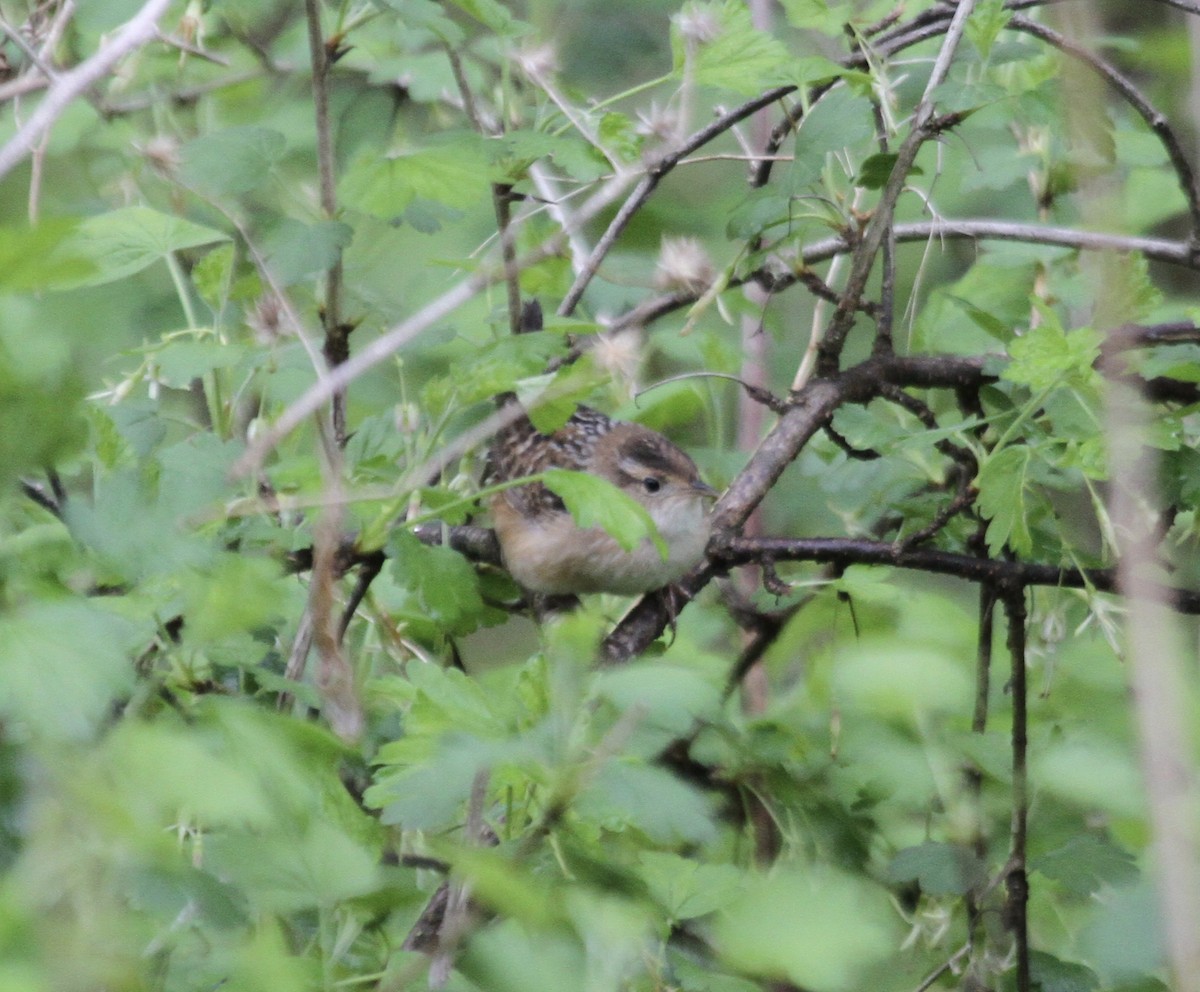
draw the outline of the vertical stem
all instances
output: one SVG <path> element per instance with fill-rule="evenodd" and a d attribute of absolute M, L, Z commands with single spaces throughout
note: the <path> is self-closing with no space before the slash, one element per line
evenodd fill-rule
<path fill-rule="evenodd" d="M 1200 801 L 1189 716 L 1194 710 L 1196 696 L 1188 678 L 1189 659 L 1178 621 L 1155 578 L 1161 558 L 1156 532 L 1161 522 L 1152 508 L 1162 505 L 1155 483 L 1159 475 L 1155 448 L 1147 441 L 1150 416 L 1141 397 L 1132 388 L 1114 379 L 1109 386 L 1107 429 L 1112 470 L 1109 504 L 1120 552 L 1118 586 L 1128 601 L 1126 636 L 1133 713 L 1139 740 L 1139 759 L 1146 793 L 1164 947 L 1176 992 L 1200 992 L 1200 847 L 1195 817 Z M 1110 340 L 1119 340 L 1120 330 L 1111 333 Z M 1123 370 L 1119 357 L 1112 364 Z"/>
<path fill-rule="evenodd" d="M 1007 879 L 1008 901 L 1005 919 L 1014 934 L 1016 949 L 1016 992 L 1029 992 L 1031 987 L 1029 938 L 1027 913 L 1028 883 L 1026 864 L 1028 816 L 1026 639 L 1026 612 L 1024 587 L 1006 588 L 1002 592 L 1008 626 L 1008 646 L 1011 663 L 1011 688 L 1013 699 L 1012 738 L 1012 808 L 1011 866 Z"/>
<path fill-rule="evenodd" d="M 991 678 L 991 668 L 995 621 L 996 589 L 989 584 L 981 584 L 979 592 L 979 624 L 976 666 L 976 696 L 972 720 L 972 732 L 978 735 L 985 734 L 987 727 Z M 987 854 L 987 841 L 983 828 L 984 818 L 982 810 L 982 773 L 973 763 L 966 771 L 967 788 L 973 808 L 973 849 L 982 864 Z M 970 891 L 966 898 L 968 921 L 968 941 L 974 951 L 978 943 L 982 919 L 978 892 Z"/>
<path fill-rule="evenodd" d="M 739 376 L 743 382 L 758 388 L 767 387 L 767 337 L 762 319 L 769 301 L 768 293 L 754 283 L 748 283 L 743 290 L 745 297 L 758 311 L 758 315 L 746 314 L 741 318 L 741 339 L 743 360 Z M 738 393 L 737 448 L 741 452 L 751 453 L 761 441 L 764 428 L 764 407 L 743 390 Z M 757 661 L 742 678 L 742 704 L 746 712 L 759 715 L 767 709 L 769 688 L 764 667 Z M 771 122 L 769 110 L 762 108 L 750 120 L 750 146 L 755 150 L 763 148 L 770 139 Z M 757 30 L 769 32 L 773 23 L 770 0 L 750 0 L 749 5 L 752 23 Z M 739 569 L 737 579 L 742 593 L 749 599 L 754 593 L 761 579 L 759 568 Z M 761 508 L 756 508 L 744 524 L 743 533 L 749 536 L 761 535 L 763 531 Z M 756 818 L 760 843 L 764 833 L 774 832 L 776 826 L 764 809 L 756 809 Z M 754 634 L 745 635 L 744 645 L 749 644 Z"/>
<path fill-rule="evenodd" d="M 334 149 L 329 115 L 328 74 L 331 62 L 329 49 L 323 37 L 318 0 L 305 0 L 305 6 L 310 54 L 320 190 L 320 202 L 325 218 L 333 219 L 337 212 Z M 349 356 L 349 328 L 342 324 L 340 305 L 343 270 L 340 249 L 326 276 L 324 307 L 322 318 L 325 334 L 323 353 L 330 368 L 342 364 Z M 337 390 L 332 397 L 332 421 L 335 444 L 344 448 L 347 438 L 344 390 Z"/>
<path fill-rule="evenodd" d="M 510 333 L 515 334 L 521 333 L 522 329 L 519 275 L 516 263 L 516 248 L 511 223 L 511 202 L 512 186 L 507 184 L 495 183 L 493 187 L 493 198 L 503 259 Z"/>

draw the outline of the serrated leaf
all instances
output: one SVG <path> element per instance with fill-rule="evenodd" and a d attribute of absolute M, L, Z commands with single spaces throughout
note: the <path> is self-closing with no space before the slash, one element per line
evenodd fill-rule
<path fill-rule="evenodd" d="M 203 645 L 246 631 L 254 631 L 282 615 L 287 596 L 278 565 L 267 559 L 225 553 L 208 567 L 187 576 L 181 584 L 184 600 L 184 643 L 190 646 Z"/>
<path fill-rule="evenodd" d="M 642 851 L 639 858 L 642 868 L 641 875 L 654 898 L 660 902 L 674 920 L 693 919 L 714 912 L 738 896 L 745 876 L 742 871 L 729 864 L 707 864 L 669 852 Z"/>
<path fill-rule="evenodd" d="M 233 244 L 224 244 L 210 251 L 193 267 L 192 280 L 197 291 L 208 306 L 215 312 L 219 311 L 229 292 L 231 285 L 236 252 Z"/>
<path fill-rule="evenodd" d="M 109 714 L 114 701 L 134 685 L 134 668 L 126 653 L 134 627 L 110 611 L 82 601 L 66 600 L 32 605 L 0 618 L 0 715 L 23 735 L 50 740 L 82 740 L 88 738 Z"/>
<path fill-rule="evenodd" d="M 1011 18 L 1011 13 L 1006 7 L 1004 0 L 981 0 L 972 11 L 965 27 L 965 33 L 985 61 L 989 58 L 994 43 Z"/>
<path fill-rule="evenodd" d="M 460 209 L 477 201 L 487 193 L 490 168 L 488 150 L 479 135 L 459 133 L 440 136 L 437 143 L 424 148 L 403 150 L 389 157 L 380 158 L 377 154 L 362 155 L 352 164 L 341 181 L 339 195 L 347 206 L 388 219 L 401 215 L 418 197 Z"/>
<path fill-rule="evenodd" d="M 1101 334 L 1091 328 L 1081 328 L 1067 332 L 1056 319 L 1047 319 L 1010 344 L 1009 351 L 1013 359 L 1001 378 L 1026 385 L 1037 392 L 1067 382 L 1090 384 L 1099 376 L 1093 366 L 1100 353 Z M 1050 317 L 1050 311 L 1044 311 L 1044 317 Z"/>
<path fill-rule="evenodd" d="M 894 954 L 895 918 L 886 893 L 862 880 L 824 867 L 823 871 L 803 872 L 784 868 L 770 876 L 747 880 L 742 896 L 713 921 L 713 931 L 723 960 L 748 974 L 785 978 L 806 989 L 850 989 L 871 964 Z"/>
<path fill-rule="evenodd" d="M 755 28 L 748 8 L 745 4 L 728 0 L 725 2 L 689 2 L 672 21 L 671 36 L 675 75 L 682 77 L 686 74 L 696 84 L 724 88 L 748 95 L 758 94 L 763 89 L 784 79 L 791 57 L 783 44 L 769 34 Z"/>
<path fill-rule="evenodd" d="M 447 634 L 459 635 L 471 632 L 477 627 L 484 607 L 478 588 L 478 578 L 472 566 L 458 553 L 446 547 L 428 547 L 407 531 L 395 530 L 388 543 L 391 572 L 397 583 L 411 592 L 423 612 Z"/>
<path fill-rule="evenodd" d="M 888 868 L 888 880 L 893 883 L 917 882 L 923 892 L 929 895 L 962 895 L 986 881 L 986 869 L 977 854 L 962 846 L 929 841 L 901 850 L 893 858 Z"/>
<path fill-rule="evenodd" d="M 115 210 L 86 220 L 66 248 L 95 263 L 95 272 L 77 281 L 76 285 L 89 286 L 113 282 L 135 274 L 176 251 L 229 240 L 223 232 L 142 206 L 134 206 Z"/>
<path fill-rule="evenodd" d="M 1102 837 L 1090 833 L 1074 836 L 1061 847 L 1032 860 L 1029 866 L 1075 893 L 1090 896 L 1106 885 L 1116 886 L 1131 883 L 1139 877 L 1139 871 L 1131 854 Z"/>
<path fill-rule="evenodd" d="M 644 507 L 605 479 L 588 473 L 559 469 L 550 469 L 541 476 L 544 484 L 561 499 L 578 526 L 582 528 L 599 527 L 613 537 L 624 550 L 631 551 L 645 540 L 651 540 L 665 562 L 668 556 L 668 549 L 654 522 Z"/>
<path fill-rule="evenodd" d="M 580 794 L 572 808 L 576 814 L 610 828 L 635 827 L 656 843 L 673 845 L 682 842 L 706 845 L 717 835 L 710 808 L 702 794 L 663 769 L 636 761 L 616 759 L 608 762 L 595 775 Z"/>
<path fill-rule="evenodd" d="M 873 137 L 874 127 L 870 101 L 865 97 L 857 95 L 848 88 L 835 88 L 818 101 L 804 117 L 797 131 L 794 144 L 794 159 L 791 170 L 791 188 L 795 190 L 812 185 L 819 180 L 824 169 L 827 155 L 869 140 Z"/>
<path fill-rule="evenodd" d="M 288 286 L 331 268 L 340 256 L 341 251 L 349 245 L 353 237 L 353 229 L 347 224 L 336 221 L 323 221 L 310 225 L 290 218 L 284 220 L 273 230 L 264 243 L 264 250 L 270 270 L 283 285 Z"/>
<path fill-rule="evenodd" d="M 1096 298 L 1094 302 L 1095 319 L 1098 325 L 1106 327 L 1117 327 L 1124 324 L 1143 320 L 1161 303 L 1162 295 L 1151 279 L 1146 258 L 1140 253 L 1127 254 L 1108 251 L 1099 253 L 1090 260 L 1095 268 Z"/>
<path fill-rule="evenodd" d="M 1027 493 L 1029 468 L 1032 456 L 1032 450 L 1023 445 L 1012 445 L 989 457 L 982 467 L 976 479 L 979 495 L 977 503 L 980 513 L 989 520 L 986 537 L 991 555 L 999 555 L 1007 544 L 1019 555 L 1027 555 L 1032 552 L 1032 540 Z"/>
<path fill-rule="evenodd" d="M 1041 951 L 1033 951 L 1030 956 L 1030 974 L 1032 987 L 1040 992 L 1091 992 L 1100 986 L 1099 978 L 1091 969 L 1079 963 L 1063 961 L 1052 955 Z"/>
<path fill-rule="evenodd" d="M 286 146 L 284 135 L 272 129 L 250 125 L 232 127 L 195 138 L 181 149 L 183 176 L 189 184 L 207 193 L 219 196 L 244 193 L 254 189 L 270 176 L 272 166 L 283 156 Z"/>

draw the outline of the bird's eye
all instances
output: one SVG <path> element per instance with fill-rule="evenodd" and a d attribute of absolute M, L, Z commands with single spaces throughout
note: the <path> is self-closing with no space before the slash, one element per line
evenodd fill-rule
<path fill-rule="evenodd" d="M 652 476 L 647 476 L 642 482 L 643 487 L 647 493 L 657 493 L 661 488 L 661 484 L 660 480 Z"/>

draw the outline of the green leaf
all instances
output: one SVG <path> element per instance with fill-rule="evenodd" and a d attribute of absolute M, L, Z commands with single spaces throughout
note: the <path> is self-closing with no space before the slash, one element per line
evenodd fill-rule
<path fill-rule="evenodd" d="M 1145 979 L 1163 967 L 1165 961 L 1164 930 L 1158 894 L 1149 878 L 1142 877 L 1136 884 L 1123 887 L 1102 902 L 1095 904 L 1092 920 L 1079 937 L 1080 950 L 1108 987 L 1115 987 Z"/>
<path fill-rule="evenodd" d="M 415 199 L 421 198 L 461 209 L 482 199 L 489 190 L 490 161 L 489 150 L 478 135 L 464 133 L 440 135 L 437 143 L 425 148 L 404 150 L 389 157 L 380 157 L 374 152 L 359 157 L 348 169 L 340 184 L 340 196 L 347 206 L 388 219 L 401 215 Z"/>
<path fill-rule="evenodd" d="M 1007 341 L 1011 335 L 1012 331 L 1011 327 L 992 313 L 964 298 L 947 291 L 943 296 L 962 309 L 977 326 L 1000 341 Z"/>
<path fill-rule="evenodd" d="M 72 249 L 72 240 L 78 228 L 78 222 L 68 219 L 43 220 L 33 227 L 0 228 L 0 290 L 19 291 L 49 289 L 62 285 L 77 285 L 89 278 L 95 270 L 95 263 Z"/>
<path fill-rule="evenodd" d="M 286 590 L 277 564 L 271 560 L 226 553 L 206 568 L 188 575 L 182 584 L 185 601 L 183 635 L 187 645 L 202 645 L 245 631 L 253 632 L 281 616 L 286 602 Z"/>
<path fill-rule="evenodd" d="M 210 336 L 195 338 L 173 338 L 152 352 L 156 380 L 165 385 L 181 389 L 188 388 L 192 382 L 216 369 L 234 367 L 245 358 L 247 351 L 246 347 L 222 342 Z"/>
<path fill-rule="evenodd" d="M 895 643 L 893 639 L 866 638 L 840 653 L 835 679 L 846 706 L 910 721 L 918 714 L 933 712 L 958 713 L 972 699 L 972 685 L 968 674 L 951 654 L 928 645 Z"/>
<path fill-rule="evenodd" d="M 675 75 L 690 79 L 698 84 L 728 89 L 747 95 L 759 94 L 765 87 L 784 81 L 791 57 L 786 48 L 778 39 L 754 27 L 748 7 L 740 2 L 701 2 L 694 0 L 685 4 L 680 13 L 672 19 L 671 38 Z"/>
<path fill-rule="evenodd" d="M 310 225 L 291 219 L 285 219 L 270 234 L 263 246 L 270 269 L 284 286 L 293 285 L 318 273 L 328 270 L 339 258 L 342 250 L 350 244 L 354 231 L 349 225 L 336 221 L 323 221 Z"/>
<path fill-rule="evenodd" d="M 975 853 L 964 846 L 926 841 L 920 845 L 903 849 L 894 856 L 888 868 L 888 880 L 895 884 L 917 882 L 924 893 L 933 896 L 966 894 L 986 881 L 986 867 Z"/>
<path fill-rule="evenodd" d="M 742 896 L 712 922 L 714 935 L 723 960 L 745 973 L 770 978 L 785 978 L 806 989 L 849 991 L 870 965 L 895 954 L 896 926 L 887 893 L 861 880 L 826 868 L 815 871 L 782 868 L 768 877 L 751 878 L 744 886 Z"/>
<path fill-rule="evenodd" d="M 574 812 L 609 829 L 631 826 L 639 830 L 656 843 L 667 845 L 683 843 L 706 844 L 717 836 L 711 810 L 702 794 L 663 769 L 632 760 L 615 759 L 606 763 L 587 784 L 572 806 Z"/>
<path fill-rule="evenodd" d="M 81 446 L 86 437 L 85 422 L 79 412 L 84 390 L 83 376 L 77 368 L 56 328 L 48 327 L 35 337 L 10 343 L 4 329 L 0 327 L 0 409 L 3 419 L 0 429 L 0 494 L 10 485 L 21 472 L 48 468 Z"/>
<path fill-rule="evenodd" d="M 187 143 L 181 150 L 183 178 L 191 185 L 213 196 L 235 195 L 251 191 L 270 177 L 272 167 L 284 154 L 287 139 L 280 132 L 260 126 L 235 126 L 198 137 Z"/>
<path fill-rule="evenodd" d="M 650 540 L 658 550 L 664 561 L 668 558 L 669 551 L 654 522 L 644 507 L 605 479 L 588 473 L 559 469 L 551 469 L 542 474 L 543 483 L 562 500 L 578 526 L 582 528 L 599 527 L 613 537 L 624 550 L 631 551 L 645 540 Z"/>
<path fill-rule="evenodd" d="M 1040 951 L 1033 951 L 1030 956 L 1030 974 L 1032 987 L 1040 992 L 1090 992 L 1100 986 L 1099 977 L 1089 968 L 1081 964 L 1063 961 L 1050 954 Z"/>
<path fill-rule="evenodd" d="M 642 877 L 654 898 L 664 907 L 674 921 L 692 919 L 710 914 L 732 901 L 740 893 L 745 877 L 742 871 L 731 865 L 723 864 L 707 864 L 695 859 L 668 852 L 643 851 L 639 856 Z"/>
<path fill-rule="evenodd" d="M 375 0 L 375 2 L 396 11 L 400 16 L 401 22 L 408 28 L 420 28 L 431 32 L 441 41 L 452 47 L 458 47 L 465 38 L 465 31 L 443 12 L 442 5 L 432 0 Z M 420 71 L 414 74 L 420 76 Z"/>
<path fill-rule="evenodd" d="M 498 0 L 450 0 L 451 3 L 496 33 L 502 35 L 514 33 L 514 29 L 523 26 L 519 21 L 515 20 L 510 10 Z"/>
<path fill-rule="evenodd" d="M 831 90 L 811 108 L 802 120 L 794 141 L 794 160 L 791 170 L 791 188 L 796 191 L 817 183 L 822 176 L 828 155 L 870 140 L 875 135 L 870 101 L 865 97 L 857 95 L 848 88 L 842 87 Z"/>
<path fill-rule="evenodd" d="M 1105 251 L 1090 258 L 1096 270 L 1093 276 L 1097 290 L 1094 305 L 1094 319 L 1098 326 L 1117 327 L 1123 324 L 1142 321 L 1162 303 L 1162 294 L 1150 277 L 1147 258 L 1139 253 L 1130 254 Z"/>
<path fill-rule="evenodd" d="M 1088 833 L 1071 837 L 1063 846 L 1032 860 L 1029 866 L 1075 893 L 1090 896 L 1106 885 L 1118 886 L 1133 882 L 1139 874 L 1133 855 L 1103 837 Z"/>
<path fill-rule="evenodd" d="M 193 267 L 192 280 L 197 291 L 205 302 L 215 313 L 219 312 L 231 289 L 236 250 L 233 244 L 225 244 L 210 251 Z"/>
<path fill-rule="evenodd" d="M 66 600 L 33 604 L 0 619 L 0 714 L 28 737 L 55 740 L 83 740 L 91 737 L 102 722 L 109 717 L 114 700 L 132 688 L 135 673 L 128 655 L 135 627 L 112 613 L 83 601 Z"/>
<path fill-rule="evenodd" d="M 1067 332 L 1056 319 L 1047 319 L 1013 341 L 1008 349 L 1013 359 L 1001 378 L 1027 386 L 1037 392 L 1064 383 L 1093 384 L 1098 376 L 1094 364 L 1100 353 L 1101 335 L 1092 328 L 1082 328 Z M 1039 306 L 1047 317 L 1049 312 Z"/>
<path fill-rule="evenodd" d="M 289 912 L 329 905 L 368 893 L 379 885 L 379 854 L 333 825 L 315 818 L 299 830 L 274 831 L 264 837 L 257 833 L 230 831 L 216 833 L 206 844 L 206 865 L 219 877 L 231 879 L 250 894 L 255 907 L 266 911 Z"/>
<path fill-rule="evenodd" d="M 1045 794 L 1087 810 L 1102 810 L 1119 817 L 1137 818 L 1144 815 L 1144 791 L 1141 773 L 1133 754 L 1099 733 L 1081 733 L 1082 728 L 1078 728 L 1070 738 L 1060 738 L 1042 749 L 1033 762 L 1033 774 Z"/>
<path fill-rule="evenodd" d="M 477 574 L 472 566 L 457 552 L 442 546 L 430 547 L 423 544 L 408 531 L 396 529 L 388 541 L 391 573 L 397 583 L 412 594 L 419 608 L 447 634 L 458 635 L 468 633 L 477 628 L 484 606 L 479 591 Z"/>
<path fill-rule="evenodd" d="M 469 940 L 456 966 L 471 983 L 465 987 L 493 992 L 560 992 L 581 987 L 582 977 L 590 972 L 583 948 L 560 929 L 532 929 L 510 918 L 483 929 Z"/>
<path fill-rule="evenodd" d="M 76 282 L 80 286 L 98 285 L 123 279 L 140 271 L 176 251 L 229 240 L 225 233 L 143 206 L 133 206 L 115 210 L 86 220 L 68 246 L 68 250 L 77 253 L 95 264 L 95 273 Z"/>
<path fill-rule="evenodd" d="M 851 21 L 854 13 L 848 0 L 780 0 L 788 21 L 793 27 L 836 35 L 840 33 L 843 26 Z"/>
<path fill-rule="evenodd" d="M 968 18 L 965 28 L 965 33 L 985 61 L 989 58 L 994 43 L 1011 18 L 1011 13 L 1006 7 L 1004 0 L 980 0 Z"/>
<path fill-rule="evenodd" d="M 989 520 L 986 537 L 991 555 L 999 555 L 1007 544 L 1019 555 L 1029 555 L 1033 548 L 1028 490 L 1032 450 L 1024 445 L 1011 445 L 990 456 L 981 468 L 975 483 L 979 490 L 978 507 L 981 515 Z"/>
<path fill-rule="evenodd" d="M 877 153 L 867 158 L 863 163 L 855 180 L 856 185 L 862 186 L 868 189 L 882 189 L 888 181 L 896 163 L 898 157 L 896 153 Z M 923 175 L 923 170 L 919 167 L 914 165 L 909 169 L 908 176 Z"/>
<path fill-rule="evenodd" d="M 626 713 L 636 712 L 641 722 L 676 736 L 683 736 L 698 720 L 710 721 L 718 715 L 722 701 L 720 690 L 694 671 L 662 663 L 645 663 L 598 673 L 595 684 L 596 694 Z"/>

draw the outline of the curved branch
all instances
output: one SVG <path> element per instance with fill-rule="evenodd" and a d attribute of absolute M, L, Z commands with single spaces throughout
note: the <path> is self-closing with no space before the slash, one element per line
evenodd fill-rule
<path fill-rule="evenodd" d="M 1196 174 L 1184 150 L 1183 145 L 1166 116 L 1156 109 L 1134 84 L 1103 59 L 1051 28 L 1018 14 L 1010 18 L 1009 27 L 1036 37 L 1085 64 L 1112 86 L 1133 108 L 1160 140 L 1172 164 L 1187 202 L 1191 219 L 1193 252 L 1200 253 L 1200 190 L 1197 186 Z"/>
<path fill-rule="evenodd" d="M 966 218 L 954 220 L 945 219 L 897 224 L 894 232 L 898 243 L 923 242 L 935 238 L 943 240 L 988 240 L 1011 241 L 1093 251 L 1139 252 L 1149 259 L 1200 270 L 1200 262 L 1187 242 L 1167 239 L 1119 235 L 1065 227 L 999 220 Z M 699 295 L 688 291 L 674 291 L 644 301 L 613 322 L 612 330 L 644 325 L 695 302 Z M 805 245 L 800 252 L 800 261 L 805 265 L 813 265 L 852 251 L 855 244 L 844 236 L 835 236 Z M 764 280 L 772 292 L 782 291 L 800 281 L 799 275 L 780 275 L 772 272 L 769 280 Z M 760 280 L 760 272 L 756 270 L 729 281 L 728 289 L 738 288 L 747 282 Z"/>
<path fill-rule="evenodd" d="M 169 7 L 170 0 L 148 0 L 139 12 L 119 29 L 101 50 L 71 70 L 58 76 L 35 111 L 13 137 L 0 151 L 0 180 L 5 176 L 30 153 L 40 138 L 75 99 L 100 81 L 125 55 L 155 38 L 158 21 Z"/>
<path fill-rule="evenodd" d="M 756 112 L 796 90 L 797 86 L 789 85 L 775 88 L 729 111 L 692 135 L 679 146 L 650 167 L 624 202 L 592 251 L 558 309 L 559 316 L 569 316 L 574 310 L 601 263 L 613 246 L 617 238 L 664 177 L 685 157 Z"/>

